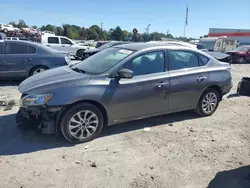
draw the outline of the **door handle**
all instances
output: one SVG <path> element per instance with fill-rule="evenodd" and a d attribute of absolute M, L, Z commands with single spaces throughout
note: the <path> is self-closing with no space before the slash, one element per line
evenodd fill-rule
<path fill-rule="evenodd" d="M 27 58 L 25 61 L 27 62 L 32 60 L 32 58 Z"/>
<path fill-rule="evenodd" d="M 197 79 L 198 82 L 201 82 L 207 79 L 206 78 L 205 76 L 199 76 Z"/>
<path fill-rule="evenodd" d="M 161 88 L 168 84 L 168 82 L 165 82 L 163 81 L 158 83 L 157 82 L 156 87 Z"/>

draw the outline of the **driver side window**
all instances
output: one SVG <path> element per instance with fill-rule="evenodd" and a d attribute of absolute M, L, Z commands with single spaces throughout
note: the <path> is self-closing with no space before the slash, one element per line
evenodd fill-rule
<path fill-rule="evenodd" d="M 67 40 L 69 39 L 63 38 L 61 36 L 60 40 L 61 38 L 61 44 L 67 44 L 71 45 L 72 44 L 71 41 Z"/>
<path fill-rule="evenodd" d="M 153 52 L 141 55 L 130 61 L 125 64 L 124 67 L 133 71 L 133 75 L 136 76 L 144 75 L 148 74 L 152 74 L 157 73 L 164 72 L 164 63 L 165 65 L 164 56 L 164 51 L 156 51 L 158 52 Z"/>

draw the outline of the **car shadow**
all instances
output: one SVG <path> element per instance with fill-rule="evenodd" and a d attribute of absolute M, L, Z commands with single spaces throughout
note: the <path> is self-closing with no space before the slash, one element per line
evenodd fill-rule
<path fill-rule="evenodd" d="M 34 152 L 37 151 L 57 148 L 64 147 L 70 147 L 75 145 L 69 143 L 65 140 L 62 138 L 56 138 L 55 135 L 47 135 L 39 133 L 38 133 L 34 130 L 23 131 L 16 127 L 15 118 L 16 114 L 10 114 L 12 115 L 0 116 L 0 156 L 7 155 L 15 155 Z"/>
<path fill-rule="evenodd" d="M 230 94 L 226 97 L 228 99 L 238 97 L 239 97 L 241 96 L 236 93 L 232 93 Z"/>
<path fill-rule="evenodd" d="M 218 172 L 214 178 L 209 184 L 207 188 L 250 188 L 250 166 L 244 166 L 239 168 L 227 171 Z"/>
<path fill-rule="evenodd" d="M 36 151 L 52 149 L 63 147 L 71 147 L 76 145 L 68 142 L 61 136 L 57 139 L 55 135 L 47 135 L 40 133 L 38 133 L 33 129 L 26 131 L 21 130 L 16 127 L 15 118 L 16 114 L 10 114 L 12 115 L 0 116 L 0 155 L 15 155 L 34 152 Z M 176 122 L 191 119 L 200 118 L 193 111 L 184 112 L 161 116 L 125 123 L 112 126 L 105 127 L 99 138 L 136 130 L 145 128 L 146 127 L 152 127 L 164 124 L 172 124 Z"/>
<path fill-rule="evenodd" d="M 19 86 L 19 84 L 24 80 L 10 80 L 12 81 L 8 80 L 1 80 L 0 83 L 0 87 L 9 86 Z"/>
<path fill-rule="evenodd" d="M 173 126 L 173 122 L 174 123 L 190 119 L 202 118 L 201 117 L 197 115 L 192 111 L 185 111 L 187 112 L 182 112 L 165 115 L 153 117 L 145 119 L 133 121 L 125 123 L 115 125 L 106 127 L 105 128 L 100 136 L 101 137 L 103 137 L 118 134 L 133 131 L 147 127 L 152 127 L 161 125 L 166 124 L 170 125 L 168 126 Z"/>

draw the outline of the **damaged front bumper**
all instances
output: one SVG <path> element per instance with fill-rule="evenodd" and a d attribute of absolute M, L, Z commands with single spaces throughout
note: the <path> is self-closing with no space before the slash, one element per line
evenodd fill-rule
<path fill-rule="evenodd" d="M 53 134 L 58 132 L 57 130 L 57 126 L 60 114 L 63 107 L 50 107 L 44 106 L 42 107 L 20 107 L 18 112 L 16 116 L 16 122 L 18 126 L 23 126 L 31 128 L 34 127 L 38 128 L 42 133 L 47 134 Z"/>

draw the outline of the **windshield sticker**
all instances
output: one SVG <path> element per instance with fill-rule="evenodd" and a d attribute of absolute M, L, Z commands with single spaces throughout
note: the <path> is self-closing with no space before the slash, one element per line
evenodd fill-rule
<path fill-rule="evenodd" d="M 119 53 L 125 54 L 128 55 L 129 55 L 133 52 L 130 50 L 123 49 L 119 50 Z"/>

